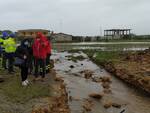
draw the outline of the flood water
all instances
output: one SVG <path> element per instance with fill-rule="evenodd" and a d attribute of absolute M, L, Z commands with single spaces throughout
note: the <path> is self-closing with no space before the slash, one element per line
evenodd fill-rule
<path fill-rule="evenodd" d="M 54 53 L 52 57 L 55 61 L 55 69 L 57 73 L 57 75 L 63 78 L 65 82 L 69 96 L 71 96 L 73 101 L 69 101 L 70 108 L 72 113 L 83 113 L 83 107 L 82 107 L 85 100 L 88 99 L 92 100 L 94 105 L 93 104 L 92 111 L 88 113 L 119 113 L 124 109 L 125 109 L 125 113 L 150 113 L 150 97 L 147 95 L 136 90 L 137 89 L 132 88 L 120 80 L 111 75 L 103 69 L 99 67 L 88 59 L 88 58 L 83 52 L 77 53 L 57 52 L 55 53 Z M 99 93 L 103 91 L 103 89 L 100 83 L 93 82 L 93 81 L 89 79 L 90 80 L 85 79 L 81 73 L 80 72 L 85 70 L 90 70 L 94 72 L 94 76 L 98 77 L 103 76 L 110 76 L 112 77 L 112 81 L 111 86 L 112 94 L 106 94 L 100 101 L 93 99 L 89 98 L 88 94 L 95 93 Z M 122 107 L 118 109 L 113 107 L 106 109 L 103 107 L 104 101 L 108 101 L 106 100 L 111 100 L 112 102 L 116 102 L 122 105 Z M 69 55 L 77 56 L 80 55 L 84 56 L 86 59 L 82 61 L 74 62 L 67 59 Z M 75 68 L 70 68 L 71 65 L 75 66 L 73 67 Z"/>
<path fill-rule="evenodd" d="M 73 50 L 71 49 L 78 50 L 93 49 L 104 51 L 127 51 L 132 50 L 130 51 L 134 50 L 135 51 L 148 49 L 150 46 L 150 42 L 96 42 L 86 43 L 88 42 L 84 43 L 84 42 L 82 43 L 54 43 L 53 46 L 54 49 L 59 51 L 66 50 Z"/>

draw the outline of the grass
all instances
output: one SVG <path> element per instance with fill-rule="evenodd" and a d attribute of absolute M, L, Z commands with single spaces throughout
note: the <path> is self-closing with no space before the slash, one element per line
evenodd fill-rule
<path fill-rule="evenodd" d="M 119 60 L 120 58 L 120 52 L 116 52 L 104 51 L 105 52 L 100 52 L 96 53 L 96 59 L 100 61 L 109 61 L 114 62 Z"/>
<path fill-rule="evenodd" d="M 116 62 L 120 61 L 121 57 L 120 57 L 122 53 L 123 52 L 117 51 L 99 51 L 91 50 L 87 50 L 85 51 L 84 51 L 90 58 L 97 62 Z"/>
<path fill-rule="evenodd" d="M 18 76 L 18 74 L 16 75 L 5 75 L 8 77 L 5 77 L 5 81 L 2 83 L 0 83 L 0 95 L 4 95 L 8 100 L 9 101 L 16 103 L 22 103 L 30 100 L 35 98 L 44 97 L 50 96 L 51 92 L 50 94 L 50 87 L 48 85 L 46 86 L 43 84 L 38 83 L 34 83 L 31 85 L 27 87 L 23 87 L 21 84 L 20 76 Z"/>

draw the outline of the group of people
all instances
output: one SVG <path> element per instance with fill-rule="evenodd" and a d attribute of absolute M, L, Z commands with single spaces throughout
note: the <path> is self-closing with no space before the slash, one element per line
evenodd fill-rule
<path fill-rule="evenodd" d="M 4 69 L 8 69 L 8 72 L 11 73 L 15 72 L 14 69 L 14 65 L 19 67 L 21 70 L 21 74 L 22 84 L 23 86 L 27 86 L 29 83 L 28 79 L 27 81 L 28 75 L 30 73 L 34 73 L 35 79 L 35 80 L 39 80 L 44 81 L 46 73 L 49 73 L 50 67 L 50 63 L 51 49 L 52 49 L 50 40 L 40 32 L 37 33 L 33 41 L 29 40 L 31 39 L 26 39 L 22 40 L 18 47 L 15 40 L 15 34 L 11 34 L 9 35 L 5 32 L 3 32 L 2 35 L 3 35 L 0 39 L 0 54 L 2 58 L 2 66 Z"/>

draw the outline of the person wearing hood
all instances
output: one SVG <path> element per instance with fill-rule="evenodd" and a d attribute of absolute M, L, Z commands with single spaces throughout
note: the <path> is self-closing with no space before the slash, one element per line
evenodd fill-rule
<path fill-rule="evenodd" d="M 15 52 L 16 50 L 16 43 L 14 37 L 15 39 L 15 34 L 11 33 L 13 34 L 10 34 L 8 38 L 3 42 L 4 44 L 5 52 L 5 56 L 7 60 L 8 58 L 8 72 L 10 73 L 14 72 L 13 65 Z"/>
<path fill-rule="evenodd" d="M 19 66 L 21 70 L 21 74 L 22 84 L 23 86 L 27 86 L 29 83 L 28 79 L 27 81 L 28 73 L 28 69 L 30 62 L 29 64 L 30 57 L 29 42 L 29 40 L 28 39 L 24 39 L 21 43 L 21 45 L 17 47 L 16 53 L 16 57 L 22 60 L 21 61 L 21 62 Z"/>
<path fill-rule="evenodd" d="M 2 46 L 3 44 L 3 40 L 1 36 L 0 39 L 0 58 L 3 52 L 3 48 Z"/>
<path fill-rule="evenodd" d="M 0 41 L 1 42 L 2 56 L 2 67 L 5 69 L 7 69 L 6 61 L 7 63 L 6 55 L 5 48 L 4 44 L 6 40 L 7 40 L 9 36 L 7 32 L 2 32 L 2 37 Z"/>
<path fill-rule="evenodd" d="M 36 36 L 36 40 L 35 38 L 33 45 L 32 46 L 34 59 L 35 61 L 35 80 L 43 79 L 42 80 L 42 81 L 44 80 L 46 71 L 46 64 L 47 50 L 46 51 L 47 45 L 47 40 L 46 38 L 42 33 L 38 32 Z M 42 78 L 39 78 L 39 74 L 41 77 Z"/>
<path fill-rule="evenodd" d="M 2 67 L 3 67 L 2 62 L 3 62 L 2 57 L 3 59 L 3 42 L 4 40 L 1 36 L 0 39 L 0 62 Z"/>
<path fill-rule="evenodd" d="M 50 59 L 52 50 L 52 46 L 51 41 L 47 39 L 47 45 L 46 49 L 47 51 L 46 64 L 46 73 L 49 73 L 50 71 Z"/>

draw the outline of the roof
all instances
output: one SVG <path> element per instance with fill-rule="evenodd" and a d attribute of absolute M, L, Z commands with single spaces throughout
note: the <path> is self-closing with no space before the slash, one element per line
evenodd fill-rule
<path fill-rule="evenodd" d="M 64 35 L 71 36 L 73 35 L 62 33 L 56 33 L 52 35 Z"/>
<path fill-rule="evenodd" d="M 18 32 L 36 32 L 43 31 L 50 32 L 50 30 L 42 29 L 27 29 L 23 30 L 18 30 Z"/>
<path fill-rule="evenodd" d="M 108 30 L 103 30 L 106 31 L 128 31 L 133 29 L 106 29 Z"/>

